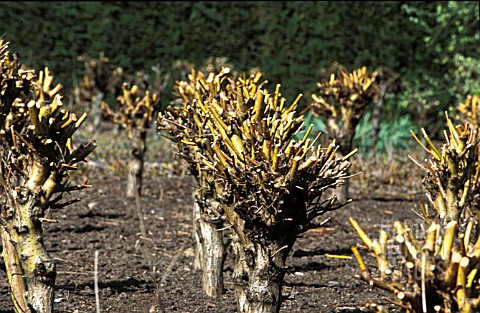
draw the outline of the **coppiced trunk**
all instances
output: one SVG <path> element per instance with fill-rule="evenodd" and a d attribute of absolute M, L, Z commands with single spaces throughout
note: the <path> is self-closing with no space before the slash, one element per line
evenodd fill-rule
<path fill-rule="evenodd" d="M 202 270 L 202 284 L 204 292 L 211 297 L 215 297 L 224 294 L 224 286 L 223 267 L 225 256 L 225 249 L 223 241 L 223 231 L 221 230 L 223 223 L 219 216 L 208 216 L 206 206 L 214 206 L 218 210 L 219 203 L 212 199 L 206 199 L 202 196 L 200 191 L 196 190 L 194 193 L 193 225 L 194 231 L 193 235 L 195 250 L 194 268 Z"/>
<path fill-rule="evenodd" d="M 344 184 L 340 186 L 336 189 L 337 203 L 341 204 L 345 204 L 349 199 L 349 179 L 345 180 Z"/>
<path fill-rule="evenodd" d="M 283 247 L 276 243 L 261 244 L 257 243 L 252 243 L 247 247 L 241 244 L 239 240 L 234 238 L 233 242 L 235 255 L 235 264 L 233 278 L 237 303 L 237 311 L 241 313 L 275 313 L 279 312 L 282 302 L 282 288 L 285 271 L 285 261 L 291 247 Z"/>
<path fill-rule="evenodd" d="M 203 257 L 202 253 L 201 234 L 200 219 L 201 221 L 201 210 L 198 196 L 198 192 L 196 189 L 193 196 L 194 200 L 193 207 L 193 231 L 192 236 L 194 247 L 194 269 L 198 270 L 202 270 L 202 261 Z"/>
<path fill-rule="evenodd" d="M 336 158 L 341 158 L 350 152 L 352 148 L 353 142 L 354 131 L 348 131 L 344 136 L 340 137 L 345 139 L 341 141 L 339 140 L 340 147 L 336 154 Z M 345 179 L 344 184 L 340 185 L 335 191 L 337 198 L 337 204 L 345 204 L 349 199 L 349 179 Z M 348 169 L 346 173 L 348 176 Z"/>
<path fill-rule="evenodd" d="M 380 88 L 379 99 L 376 103 L 374 103 L 372 111 L 371 121 L 373 132 L 373 136 L 372 140 L 375 146 L 378 143 L 380 130 L 382 113 L 383 109 L 385 90 L 386 87 L 382 85 Z"/>
<path fill-rule="evenodd" d="M 129 165 L 128 169 L 127 184 L 127 197 L 135 197 L 135 194 L 141 195 L 143 180 L 144 159 L 146 150 L 146 131 L 143 130 L 133 134 L 132 146 Z"/>
<path fill-rule="evenodd" d="M 93 96 L 92 103 L 92 109 L 90 113 L 92 115 L 93 119 L 93 125 L 97 130 L 100 126 L 102 121 L 102 109 L 101 111 L 102 102 L 104 98 L 104 93 L 97 91 L 97 93 Z"/>
<path fill-rule="evenodd" d="M 15 209 L 18 213 L 15 216 L 15 220 L 2 228 L 2 242 L 4 247 L 3 256 L 7 271 L 7 275 L 11 288 L 12 299 L 14 304 L 15 312 L 42 313 L 49 313 L 53 312 L 54 302 L 54 290 L 56 275 L 55 263 L 48 253 L 44 245 L 41 224 L 32 214 L 40 209 L 34 206 L 36 200 L 34 196 L 30 196 L 28 200 L 24 201 L 17 201 Z"/>
<path fill-rule="evenodd" d="M 10 293 L 15 312 L 28 312 L 28 307 L 25 292 L 26 291 L 25 282 L 23 278 L 23 271 L 17 254 L 13 243 L 8 233 L 2 226 L 1 231 L 2 244 L 3 248 L 2 257 L 4 261 L 8 280 L 10 288 Z"/>
<path fill-rule="evenodd" d="M 223 242 L 223 233 L 221 230 L 223 224 L 222 221 L 216 220 L 207 220 L 202 217 L 199 221 L 202 238 L 201 244 L 202 246 L 202 283 L 204 292 L 211 297 L 215 297 L 224 294 L 224 284 L 223 269 L 225 248 Z"/>

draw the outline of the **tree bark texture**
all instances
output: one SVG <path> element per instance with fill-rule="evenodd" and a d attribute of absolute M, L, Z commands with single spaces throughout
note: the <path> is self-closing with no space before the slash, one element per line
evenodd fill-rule
<path fill-rule="evenodd" d="M 337 203 L 340 204 L 345 204 L 349 199 L 349 181 L 350 180 L 346 179 L 343 185 L 341 185 L 336 189 Z"/>
<path fill-rule="evenodd" d="M 193 236 L 195 248 L 195 268 L 202 270 L 202 284 L 204 292 L 210 297 L 215 297 L 224 294 L 224 286 L 223 267 L 225 256 L 225 249 L 223 241 L 223 232 L 221 229 L 224 223 L 217 214 L 213 214 L 206 208 L 215 206 L 217 211 L 219 205 L 214 199 L 207 199 L 201 195 L 201 191 L 196 190 L 194 194 L 194 232 Z"/>
<path fill-rule="evenodd" d="M 193 230 L 192 237 L 194 245 L 194 267 L 197 271 L 202 269 L 202 261 L 203 257 L 202 248 L 201 237 L 202 239 L 201 232 L 200 222 L 201 216 L 201 210 L 199 200 L 197 200 L 198 191 L 196 189 L 193 196 L 194 200 L 193 207 Z"/>
<path fill-rule="evenodd" d="M 340 204 L 345 204 L 349 199 L 349 178 L 345 179 L 343 184 L 336 188 L 335 193 L 337 197 L 337 203 Z M 341 158 L 345 156 L 346 155 L 341 152 L 337 151 L 336 158 Z M 350 142 L 350 145 L 346 151 L 350 151 L 352 145 Z M 346 174 L 348 175 L 349 171 L 347 170 Z"/>
<path fill-rule="evenodd" d="M 247 247 L 241 244 L 239 240 L 234 240 L 235 264 L 233 277 L 237 302 L 237 310 L 241 313 L 275 313 L 279 312 L 282 302 L 282 295 L 281 295 L 283 280 L 285 272 L 285 259 L 292 246 L 282 247 L 278 244 L 272 242 L 267 244 L 252 243 Z"/>
<path fill-rule="evenodd" d="M 336 120 L 332 118 L 327 121 L 327 125 L 329 134 L 329 140 L 335 140 L 337 145 L 339 146 L 336 155 L 336 157 L 340 158 L 348 154 L 352 151 L 353 143 L 353 139 L 355 135 L 355 129 L 359 122 L 359 119 L 347 119 L 341 127 L 337 124 Z M 349 186 L 348 179 L 346 179 L 344 184 L 338 187 L 335 191 L 337 198 L 337 203 L 341 204 L 345 204 L 348 199 L 348 192 Z"/>
<path fill-rule="evenodd" d="M 42 313 L 49 313 L 53 312 L 54 302 L 54 290 L 56 275 L 55 263 L 48 253 L 43 242 L 43 237 L 41 223 L 35 216 L 35 213 L 42 209 L 36 207 L 37 197 L 31 193 L 29 196 L 22 199 L 15 197 L 15 213 L 10 221 L 2 226 L 2 241 L 4 245 L 3 255 L 7 270 L 7 274 L 12 291 L 12 297 L 14 301 L 15 312 Z M 25 310 L 25 303 L 28 305 Z"/>
<path fill-rule="evenodd" d="M 144 159 L 146 151 L 146 132 L 147 131 L 143 130 L 138 133 L 134 132 L 133 136 L 129 167 L 128 166 L 127 187 L 127 197 L 135 197 L 135 194 L 141 195 L 143 180 Z"/>
<path fill-rule="evenodd" d="M 104 93 L 100 92 L 102 91 L 97 91 L 97 93 L 93 96 L 92 101 L 91 109 L 92 107 L 92 109 L 90 113 L 92 115 L 93 119 L 93 126 L 98 129 L 99 128 L 102 121 L 102 112 L 101 108 L 102 102 L 104 98 Z"/>
<path fill-rule="evenodd" d="M 223 233 L 221 230 L 223 223 L 220 221 L 209 221 L 202 217 L 199 221 L 202 238 L 201 245 L 202 243 L 202 283 L 204 292 L 210 297 L 215 297 L 224 294 L 224 282 L 223 269 L 225 250 L 223 242 Z"/>
<path fill-rule="evenodd" d="M 354 119 L 345 121 L 341 126 L 338 125 L 335 119 L 331 119 L 327 121 L 327 125 L 329 134 L 329 140 L 335 140 L 338 146 L 338 152 L 343 156 L 344 156 L 351 152 L 353 144 L 353 139 L 355 135 L 356 128 L 360 120 Z"/>
<path fill-rule="evenodd" d="M 5 267 L 10 288 L 10 293 L 15 312 L 29 312 L 25 292 L 26 291 L 25 282 L 23 278 L 23 271 L 17 254 L 13 243 L 8 232 L 7 233 L 3 227 L 1 229 L 1 234 L 3 250 L 2 256 L 5 263 Z"/>

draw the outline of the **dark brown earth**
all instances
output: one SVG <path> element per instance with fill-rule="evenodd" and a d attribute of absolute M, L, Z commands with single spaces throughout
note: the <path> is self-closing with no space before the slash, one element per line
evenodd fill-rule
<path fill-rule="evenodd" d="M 193 268 L 193 254 L 191 236 L 192 180 L 189 176 L 171 175 L 146 175 L 144 193 L 140 200 L 147 234 L 146 238 L 142 236 L 139 219 L 135 213 L 135 201 L 125 198 L 125 181 L 107 171 L 92 166 L 88 171 L 93 188 L 78 192 L 84 198 L 79 202 L 61 211 L 51 213 L 49 217 L 60 221 L 45 225 L 45 240 L 51 254 L 55 259 L 58 273 L 55 297 L 55 312 L 95 312 L 94 272 L 95 254 L 98 250 L 98 283 L 101 312 L 181 312 L 185 313 L 202 312 L 237 312 L 231 277 L 232 271 L 232 256 L 227 257 L 225 269 L 225 294 L 217 299 L 210 299 L 201 292 L 201 273 Z M 284 280 L 282 312 L 367 312 L 362 307 L 368 302 L 388 303 L 384 298 L 387 294 L 366 284 L 357 277 L 359 271 L 355 259 L 333 257 L 338 255 L 352 257 L 350 246 L 362 243 L 347 219 L 353 215 L 372 237 L 377 236 L 376 231 L 382 227 L 391 233 L 393 220 L 405 221 L 415 225 L 419 220 L 413 212 L 422 196 L 411 196 L 407 199 L 402 181 L 395 186 L 382 184 L 373 180 L 362 186 L 359 179 L 353 177 L 351 186 L 353 202 L 343 209 L 327 214 L 320 219 L 331 218 L 323 227 L 308 232 L 299 238 L 287 260 L 288 269 Z M 0 270 L 0 313 L 13 312 L 5 273 Z"/>

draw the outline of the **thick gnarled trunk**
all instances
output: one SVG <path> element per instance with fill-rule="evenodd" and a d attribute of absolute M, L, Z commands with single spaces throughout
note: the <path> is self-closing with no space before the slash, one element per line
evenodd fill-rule
<path fill-rule="evenodd" d="M 25 292 L 26 289 L 22 267 L 14 245 L 12 241 L 8 232 L 7 233 L 3 227 L 1 229 L 1 234 L 3 250 L 2 257 L 4 261 L 5 265 L 6 272 L 10 287 L 10 293 L 15 312 L 28 312 L 28 307 Z"/>
<path fill-rule="evenodd" d="M 36 212 L 38 208 L 34 205 L 35 197 L 31 196 L 27 202 L 16 203 L 16 208 L 17 213 L 13 221 L 6 226 L 2 226 L 2 230 L 3 256 L 11 289 L 12 300 L 14 304 L 15 312 L 42 313 L 49 313 L 53 312 L 54 302 L 54 290 L 56 275 L 56 271 L 54 261 L 49 255 L 44 245 L 41 224 L 35 217 L 32 217 L 32 212 Z"/>
<path fill-rule="evenodd" d="M 345 179 L 343 184 L 339 186 L 336 188 L 335 193 L 337 197 L 337 203 L 340 204 L 345 204 L 348 202 L 349 198 L 349 179 Z M 342 152 L 337 152 L 336 156 L 337 158 L 341 158 L 345 156 Z M 349 172 L 347 169 L 346 173 L 348 176 Z M 349 148 L 347 149 L 351 149 L 351 145 L 347 147 Z"/>
<path fill-rule="evenodd" d="M 225 250 L 223 242 L 223 233 L 221 230 L 223 223 L 219 221 L 206 220 L 205 218 L 201 218 L 199 221 L 202 239 L 201 243 L 202 249 L 202 283 L 204 292 L 211 297 L 215 297 L 224 293 L 224 284 L 223 269 Z"/>
<path fill-rule="evenodd" d="M 143 176 L 144 163 L 144 159 L 146 151 L 146 131 L 140 131 L 138 134 L 134 133 L 134 137 L 132 141 L 133 145 L 131 151 L 130 160 L 128 168 L 127 185 L 127 197 L 135 197 L 135 194 L 141 195 L 142 188 L 143 182 L 142 178 Z"/>
<path fill-rule="evenodd" d="M 219 218 L 218 214 L 212 214 L 207 207 L 214 208 L 214 211 L 219 210 L 219 203 L 211 199 L 206 199 L 202 197 L 200 191 L 196 190 L 194 194 L 194 208 L 193 217 L 194 231 L 193 236 L 195 248 L 195 258 L 194 265 L 196 269 L 201 269 L 202 273 L 202 284 L 204 292 L 211 297 L 215 297 L 224 294 L 224 286 L 223 267 L 225 256 L 225 249 L 223 241 L 223 230 L 222 232 L 223 221 Z"/>
<path fill-rule="evenodd" d="M 341 158 L 347 155 L 352 151 L 353 143 L 353 139 L 355 135 L 355 130 L 359 120 L 352 120 L 348 119 L 340 128 L 334 119 L 330 119 L 328 123 L 330 130 L 330 139 L 335 139 L 339 147 L 336 154 L 336 158 Z M 345 204 L 349 199 L 349 181 L 347 178 L 343 184 L 336 188 L 335 193 L 337 197 L 337 204 Z M 348 175 L 348 170 L 346 174 Z"/>
<path fill-rule="evenodd" d="M 194 261 L 193 265 L 195 270 L 201 270 L 202 268 L 203 253 L 202 242 L 201 229 L 200 225 L 201 215 L 200 201 L 198 198 L 198 192 L 199 191 L 195 190 L 193 196 L 194 200 L 193 207 L 193 212 L 192 216 L 193 224 L 193 229 L 192 236 L 194 248 Z"/>
<path fill-rule="evenodd" d="M 256 243 L 251 243 L 248 248 L 243 245 L 237 240 L 234 239 L 235 264 L 233 277 L 237 302 L 237 311 L 241 313 L 275 313 L 279 312 L 282 302 L 282 287 L 285 270 L 285 260 L 291 247 L 287 246 L 283 247 L 275 243 L 271 243 L 267 245 Z"/>
<path fill-rule="evenodd" d="M 336 189 L 337 203 L 342 204 L 346 204 L 349 199 L 349 184 L 347 179 L 344 184 L 340 186 Z"/>

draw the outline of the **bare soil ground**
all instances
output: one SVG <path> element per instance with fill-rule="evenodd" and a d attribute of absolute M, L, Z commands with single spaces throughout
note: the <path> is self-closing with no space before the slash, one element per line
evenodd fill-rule
<path fill-rule="evenodd" d="M 232 256 L 227 257 L 225 268 L 225 295 L 215 299 L 209 298 L 201 292 L 201 273 L 193 268 L 193 253 L 191 237 L 192 179 L 188 176 L 164 176 L 146 175 L 143 195 L 140 200 L 147 237 L 142 235 L 138 216 L 135 212 L 135 201 L 125 198 L 125 181 L 103 169 L 90 168 L 90 182 L 93 187 L 79 192 L 83 200 L 61 211 L 51 213 L 49 217 L 60 221 L 45 225 L 45 240 L 51 254 L 55 259 L 58 273 L 55 300 L 55 312 L 95 312 L 94 272 L 95 252 L 98 251 L 98 283 L 101 312 L 180 312 L 184 313 L 203 312 L 236 312 L 236 305 L 231 278 L 232 270 Z M 391 233 L 393 220 L 405 221 L 414 225 L 420 221 L 413 212 L 422 196 L 416 196 L 406 199 L 405 194 L 387 190 L 377 186 L 360 187 L 354 177 L 351 184 L 351 196 L 354 201 L 345 208 L 322 217 L 331 219 L 322 227 L 308 232 L 299 238 L 287 260 L 288 269 L 284 280 L 282 312 L 367 312 L 363 307 L 366 302 L 388 303 L 385 299 L 387 293 L 371 287 L 358 278 L 359 270 L 356 262 L 349 247 L 362 242 L 347 219 L 351 216 L 355 217 L 370 235 L 377 236 L 377 229 L 384 228 Z M 0 313 L 13 312 L 5 273 L 0 270 Z"/>

